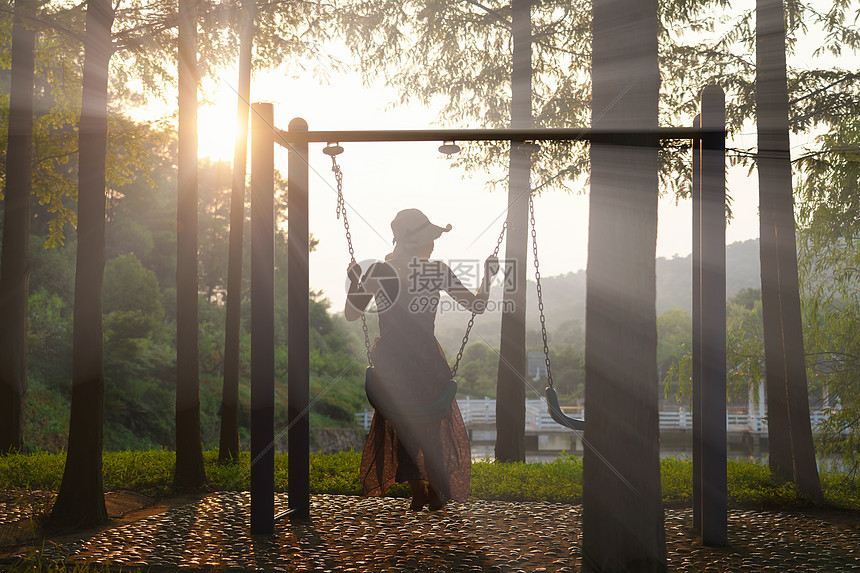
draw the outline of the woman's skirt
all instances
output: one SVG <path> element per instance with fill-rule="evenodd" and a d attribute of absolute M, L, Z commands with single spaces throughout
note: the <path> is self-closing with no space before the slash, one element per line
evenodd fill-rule
<path fill-rule="evenodd" d="M 429 481 L 440 494 L 449 499 L 466 501 L 469 491 L 471 464 L 471 450 L 465 425 L 455 399 L 451 406 L 450 414 L 438 421 L 424 423 L 408 422 L 393 423 L 378 412 L 374 414 L 362 457 L 360 477 L 364 494 L 368 496 L 380 496 L 394 484 L 414 480 Z M 431 403 L 439 395 L 450 379 L 450 370 L 436 340 L 422 342 L 420 349 L 398 337 L 384 337 L 376 341 L 372 354 L 375 368 L 378 374 L 398 397 L 398 402 Z"/>

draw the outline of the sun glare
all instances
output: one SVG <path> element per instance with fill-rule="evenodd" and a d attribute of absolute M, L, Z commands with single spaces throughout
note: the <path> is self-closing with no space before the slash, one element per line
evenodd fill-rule
<path fill-rule="evenodd" d="M 309 73 L 300 78 L 292 78 L 276 72 L 255 74 L 251 88 L 251 102 L 272 102 L 275 106 L 275 124 L 285 129 L 292 116 L 302 116 L 317 129 L 324 128 L 354 128 L 356 121 L 360 122 L 365 114 L 354 114 L 357 98 L 364 106 L 372 109 L 379 103 L 370 96 L 353 98 L 353 106 L 343 106 L 343 94 L 336 89 L 320 83 Z M 202 81 L 198 122 L 198 156 L 217 160 L 232 161 L 237 134 L 236 121 L 237 99 L 237 71 L 227 70 Z"/>
<path fill-rule="evenodd" d="M 232 161 L 236 136 L 237 93 L 234 89 L 236 72 L 225 72 L 219 80 L 213 80 L 210 86 L 204 86 L 205 101 L 201 97 L 201 104 L 198 110 L 198 156 L 207 157 L 213 160 Z M 234 76 L 233 80 L 227 79 Z"/>

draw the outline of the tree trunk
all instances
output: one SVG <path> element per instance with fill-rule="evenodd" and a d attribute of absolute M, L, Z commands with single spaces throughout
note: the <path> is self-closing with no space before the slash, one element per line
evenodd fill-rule
<path fill-rule="evenodd" d="M 179 92 L 177 238 L 177 343 L 176 418 L 176 468 L 174 481 L 177 486 L 185 488 L 199 487 L 205 483 L 205 471 L 203 466 L 200 423 L 198 333 L 198 246 L 197 199 L 198 195 L 197 152 L 197 89 L 196 0 L 179 0 L 179 61 L 178 72 Z"/>
<path fill-rule="evenodd" d="M 586 305 L 585 396 L 586 418 L 583 488 L 583 554 L 585 571 L 666 571 L 666 552 L 660 484 L 657 369 L 656 354 L 655 268 L 658 191 L 658 162 L 657 143 L 659 71 L 657 45 L 658 20 L 656 0 L 596 0 L 593 5 L 592 126 L 596 131 L 633 130 L 636 136 L 616 136 L 591 143 L 591 183 Z"/>
<path fill-rule="evenodd" d="M 500 356 L 497 381 L 497 436 L 495 450 L 496 460 L 506 462 L 525 462 L 525 387 L 527 360 L 525 335 L 527 246 L 528 242 L 528 197 L 531 160 L 528 154 L 519 150 L 517 142 L 511 142 L 506 249 L 504 308 L 513 308 L 510 312 L 503 313 L 501 321 Z M 532 128 L 531 93 L 531 0 L 513 0 L 513 54 L 511 123 L 514 128 Z"/>
<path fill-rule="evenodd" d="M 238 425 L 239 403 L 239 343 L 240 339 L 243 231 L 250 92 L 255 0 L 243 0 L 241 19 L 237 115 L 237 138 L 234 152 L 231 200 L 226 311 L 224 372 L 222 397 L 219 463 L 238 462 L 239 450 Z"/>
<path fill-rule="evenodd" d="M 786 72 L 784 10 L 782 0 L 757 0 L 756 43 L 757 56 L 756 99 L 759 150 L 758 161 L 760 204 L 760 254 L 769 436 L 769 462 L 772 473 L 778 478 L 793 481 L 804 496 L 819 503 L 823 497 L 816 465 L 809 412 L 808 393 L 800 306 L 788 119 L 789 109 Z"/>
<path fill-rule="evenodd" d="M 0 331 L 0 455 L 21 451 L 24 446 L 24 403 L 28 384 L 27 351 L 29 268 L 30 199 L 32 183 L 32 171 L 35 31 L 27 29 L 23 19 L 31 8 L 26 0 L 16 0 L 12 37 L 11 74 L 2 251 L 0 258 L 0 314 L 5 322 Z"/>
<path fill-rule="evenodd" d="M 102 289 L 105 261 L 105 170 L 107 147 L 107 95 L 109 62 L 112 51 L 111 35 L 114 13 L 109 0 L 90 0 L 87 6 L 82 105 L 79 133 L 78 239 L 75 281 L 73 342 L 73 370 L 70 427 L 65 468 L 59 492 L 48 524 L 52 527 L 96 525 L 107 520 L 103 486 L 102 461 L 105 377 L 102 313 Z"/>

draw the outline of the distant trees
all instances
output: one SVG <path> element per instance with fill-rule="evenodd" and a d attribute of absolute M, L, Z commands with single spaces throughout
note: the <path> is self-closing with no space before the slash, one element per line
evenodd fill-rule
<path fill-rule="evenodd" d="M 857 238 L 860 225 L 855 224 L 855 230 L 848 236 L 829 235 L 831 229 L 813 224 L 800 232 L 801 275 L 803 279 L 803 307 L 804 321 L 808 325 L 805 338 L 807 366 L 815 398 L 812 404 L 828 413 L 827 418 L 815 429 L 817 450 L 826 464 L 832 463 L 856 476 L 860 470 L 860 281 L 857 271 L 860 266 L 860 243 Z M 856 187 L 856 179 L 851 185 Z"/>
<path fill-rule="evenodd" d="M 150 165 L 125 184 L 113 188 L 103 289 L 103 305 L 105 352 L 105 415 L 104 450 L 175 448 L 175 208 L 176 202 L 175 133 L 149 134 L 146 140 L 164 139 L 164 146 L 146 143 Z M 64 450 L 67 442 L 71 362 L 72 307 L 76 238 L 69 235 L 66 245 L 44 250 L 45 230 L 32 237 L 32 290 L 30 298 L 30 353 L 31 387 L 26 404 L 26 448 L 56 452 Z M 221 378 L 224 364 L 225 308 L 221 300 L 227 281 L 226 268 L 230 194 L 230 163 L 200 160 L 200 262 L 206 261 L 200 284 L 211 284 L 216 294 L 211 303 L 202 292 L 199 301 L 199 341 L 201 436 L 205 450 L 218 447 Z M 328 318 L 322 301 L 311 301 L 312 340 L 312 388 L 323 395 L 310 415 L 314 426 L 351 426 L 353 413 L 365 407 L 359 367 L 347 368 L 361 345 L 350 338 L 342 321 Z M 244 283 L 240 323 L 238 432 L 243 443 L 248 439 L 248 378 L 249 374 L 248 293 Z M 277 323 L 286 326 L 285 295 L 279 302 Z M 286 408 L 279 402 L 276 422 L 280 428 L 286 423 Z M 278 260 L 283 264 L 285 246 L 283 234 L 278 236 Z M 277 380 L 285 380 L 286 361 L 278 359 Z M 337 392 L 322 392 L 337 377 Z M 284 337 L 278 338 L 278 357 L 284 355 Z M 337 420 L 322 414 L 338 411 Z"/>
<path fill-rule="evenodd" d="M 816 428 L 818 452 L 839 460 L 843 466 L 856 474 L 860 468 L 860 124 L 856 116 L 846 115 L 838 124 L 817 138 L 814 151 L 802 155 L 797 162 L 799 177 L 798 192 L 799 250 L 803 318 L 806 326 L 804 340 L 810 381 L 817 398 L 813 404 L 827 411 L 829 416 L 822 426 Z"/>
<path fill-rule="evenodd" d="M 0 455 L 24 449 L 24 401 L 28 384 L 28 350 L 29 242 L 31 211 L 34 99 L 34 65 L 36 33 L 29 18 L 34 10 L 33 2 L 26 0 L 15 0 L 12 33 L 11 76 L 6 163 L 6 180 L 2 244 L 0 259 L 0 314 L 5 322 L 0 329 Z"/>
<path fill-rule="evenodd" d="M 498 362 L 497 350 L 492 349 L 482 342 L 473 342 L 466 347 L 458 372 L 459 392 L 464 395 L 481 396 L 494 396 L 496 389 L 496 381 Z"/>
<path fill-rule="evenodd" d="M 665 376 L 676 364 L 684 348 L 689 348 L 692 343 L 692 317 L 678 307 L 657 316 L 657 337 L 658 341 L 657 352 L 658 376 L 659 380 L 663 380 Z"/>

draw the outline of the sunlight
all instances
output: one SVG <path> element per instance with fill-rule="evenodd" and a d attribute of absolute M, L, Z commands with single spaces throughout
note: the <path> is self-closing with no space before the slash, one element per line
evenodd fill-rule
<path fill-rule="evenodd" d="M 230 70 L 221 73 L 221 78 L 204 80 L 203 93 L 198 111 L 198 153 L 200 157 L 208 157 L 213 160 L 219 160 L 232 162 L 236 135 L 236 122 L 237 94 L 234 90 L 236 83 L 236 71 Z"/>
<path fill-rule="evenodd" d="M 309 70 L 295 78 L 281 70 L 258 72 L 252 79 L 251 90 L 251 102 L 269 102 L 275 104 L 275 126 L 286 129 L 291 118 L 297 116 L 303 117 L 315 129 L 354 129 L 378 124 L 387 115 L 376 108 L 384 101 L 376 92 L 363 93 L 360 80 L 352 75 L 333 75 L 334 85 L 319 81 Z M 199 156 L 220 160 L 232 161 L 236 134 L 236 117 L 238 72 L 230 68 L 203 79 L 201 83 L 198 117 Z M 344 105 L 343 92 L 350 92 L 350 105 Z M 411 117 L 422 114 L 413 110 L 409 110 Z M 355 113 L 358 108 L 364 113 Z"/>

